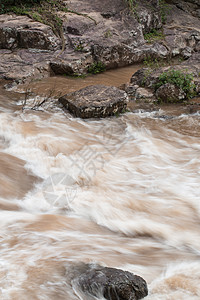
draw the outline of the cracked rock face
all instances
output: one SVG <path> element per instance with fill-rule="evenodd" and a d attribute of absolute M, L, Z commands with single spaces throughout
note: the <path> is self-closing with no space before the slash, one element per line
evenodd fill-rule
<path fill-rule="evenodd" d="M 101 118 L 109 116 L 120 113 L 126 108 L 128 100 L 127 94 L 123 91 L 115 87 L 111 87 L 102 85 L 96 85 L 92 86 L 89 86 L 78 91 L 71 93 L 65 95 L 59 98 L 59 102 L 63 104 L 64 108 L 71 112 L 74 116 L 82 118 Z"/>
<path fill-rule="evenodd" d="M 78 288 L 82 290 L 82 292 L 90 296 L 98 296 L 102 295 L 105 299 L 112 300 L 136 300 L 141 299 L 147 296 L 148 292 L 147 285 L 144 279 L 139 276 L 133 274 L 129 272 L 118 269 L 105 267 L 100 267 L 98 268 L 90 269 L 75 279 L 75 283 Z"/>

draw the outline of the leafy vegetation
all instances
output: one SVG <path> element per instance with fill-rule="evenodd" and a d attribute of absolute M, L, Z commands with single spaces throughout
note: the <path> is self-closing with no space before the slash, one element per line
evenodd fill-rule
<path fill-rule="evenodd" d="M 193 74 L 188 74 L 178 70 L 171 69 L 171 70 L 162 73 L 159 77 L 158 82 L 155 86 L 156 90 L 157 89 L 161 86 L 167 83 L 169 83 L 173 84 L 181 89 L 185 92 L 187 100 L 195 96 L 196 94 L 196 86 L 193 82 Z"/>
<path fill-rule="evenodd" d="M 138 4 L 137 0 L 125 0 L 127 3 L 130 10 L 135 16 L 138 21 L 139 22 L 140 22 L 140 18 L 138 14 L 137 9 Z"/>
<path fill-rule="evenodd" d="M 84 46 L 81 41 L 76 43 L 75 42 L 74 49 L 74 50 L 80 52 L 84 52 Z"/>
<path fill-rule="evenodd" d="M 156 59 L 155 57 L 155 59 L 150 56 L 147 56 L 144 60 L 143 62 L 145 67 L 148 68 L 153 69 L 151 70 L 159 69 L 157 68 L 168 66 L 174 64 L 173 60 L 169 57 L 165 58 L 160 58 Z"/>
<path fill-rule="evenodd" d="M 168 60 L 160 58 L 161 59 L 154 59 L 150 56 L 147 56 L 145 60 L 143 62 L 146 69 L 145 70 L 143 79 L 142 84 L 144 87 L 148 78 L 153 72 L 155 70 L 161 67 L 167 66 L 171 63 Z"/>
<path fill-rule="evenodd" d="M 131 10 L 133 11 L 134 10 L 136 5 L 137 5 L 137 1 L 135 0 L 126 0 L 126 2 L 127 2 L 130 9 Z"/>
<path fill-rule="evenodd" d="M 108 38 L 112 37 L 112 32 L 109 30 L 107 30 L 104 34 L 105 39 L 106 38 Z"/>
<path fill-rule="evenodd" d="M 0 14 L 6 13 L 9 12 L 12 7 L 16 7 L 16 8 L 20 6 L 27 5 L 25 6 L 30 6 L 30 7 L 34 5 L 34 4 L 38 4 L 42 1 L 40 0 L 5 0 L 0 2 Z"/>
<path fill-rule="evenodd" d="M 99 61 L 100 62 L 95 62 L 91 65 L 88 67 L 88 73 L 92 74 L 96 74 L 104 72 L 106 69 L 105 65 L 101 62 Z"/>
<path fill-rule="evenodd" d="M 164 37 L 163 31 L 159 31 L 155 29 L 154 28 L 151 32 L 144 34 L 144 39 L 148 42 L 146 43 L 151 43 L 155 41 L 164 39 L 165 35 Z"/>

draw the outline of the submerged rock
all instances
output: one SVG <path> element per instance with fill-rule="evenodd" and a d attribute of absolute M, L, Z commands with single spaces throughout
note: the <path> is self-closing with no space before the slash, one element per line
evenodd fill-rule
<path fill-rule="evenodd" d="M 94 86 L 89 86 L 78 91 L 67 94 L 59 98 L 59 102 L 63 104 L 64 108 L 70 111 L 74 116 L 82 118 L 98 118 L 105 117 L 120 113 L 126 108 L 128 100 L 127 94 L 123 91 L 115 87 L 110 86 L 98 85 L 92 85 Z"/>
<path fill-rule="evenodd" d="M 75 279 L 75 283 L 77 288 L 81 290 L 85 295 L 97 297 L 102 296 L 106 299 L 111 300 L 136 300 L 144 298 L 148 295 L 148 290 L 147 285 L 145 280 L 139 276 L 133 274 L 129 272 L 118 269 L 98 266 L 100 267 L 91 268 L 81 275 Z"/>

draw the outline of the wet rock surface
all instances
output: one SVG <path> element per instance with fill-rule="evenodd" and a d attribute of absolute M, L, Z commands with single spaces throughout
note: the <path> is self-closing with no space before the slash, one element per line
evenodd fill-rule
<path fill-rule="evenodd" d="M 89 86 L 78 91 L 71 93 L 65 95 L 59 98 L 59 102 L 63 104 L 64 108 L 77 117 L 84 118 L 101 118 L 117 114 L 121 112 L 126 109 L 128 98 L 127 94 L 123 91 L 115 87 L 110 87 L 102 85 L 95 85 L 93 86 Z"/>
<path fill-rule="evenodd" d="M 89 296 L 102 296 L 106 299 L 111 300 L 136 300 L 144 298 L 148 295 L 148 290 L 147 285 L 144 279 L 139 276 L 133 274 L 129 272 L 118 269 L 98 266 L 97 267 L 91 268 L 77 277 L 74 281 L 75 285 L 80 289 L 81 289 L 83 293 Z"/>

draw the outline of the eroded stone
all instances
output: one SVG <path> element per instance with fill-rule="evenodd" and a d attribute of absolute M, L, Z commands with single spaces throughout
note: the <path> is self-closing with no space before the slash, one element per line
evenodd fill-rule
<path fill-rule="evenodd" d="M 82 118 L 100 118 L 109 116 L 120 113 L 126 109 L 128 98 L 127 94 L 123 91 L 115 87 L 111 87 L 102 85 L 95 85 L 93 86 L 89 86 L 78 91 L 71 93 L 65 95 L 59 98 L 59 102 L 63 104 L 64 108 L 71 112 L 74 116 Z"/>

